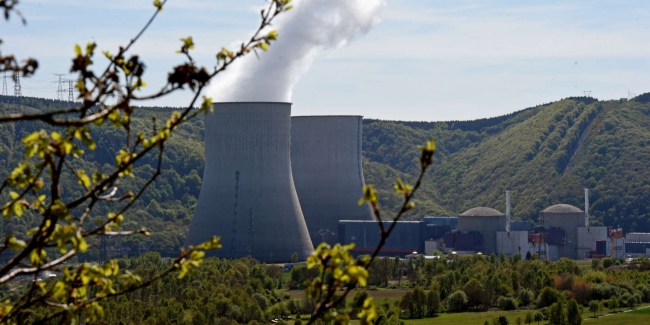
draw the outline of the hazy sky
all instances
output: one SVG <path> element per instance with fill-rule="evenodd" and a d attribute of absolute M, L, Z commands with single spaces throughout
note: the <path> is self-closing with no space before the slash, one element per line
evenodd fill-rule
<path fill-rule="evenodd" d="M 565 97 L 580 95 L 588 89 L 598 99 L 627 98 L 628 91 L 639 94 L 650 90 L 650 41 L 650 1 L 465 1 L 387 0 L 379 24 L 344 47 L 320 55 L 293 90 L 293 115 L 342 114 L 358 114 L 373 118 L 409 120 L 435 120 L 468 119 L 496 116 Z M 16 53 L 20 58 L 29 54 L 39 59 L 41 65 L 35 77 L 23 82 L 23 96 L 56 98 L 53 73 L 67 73 L 75 43 L 97 42 L 100 50 L 115 52 L 118 45 L 125 43 L 148 18 L 152 8 L 150 0 L 115 0 L 111 1 L 83 0 L 38 1 L 22 0 L 19 7 L 29 22 L 23 27 L 16 18 L 3 24 L 1 53 Z M 181 37 L 193 35 L 196 45 L 195 54 L 201 64 L 213 67 L 214 53 L 224 45 L 233 46 L 250 34 L 258 22 L 261 0 L 170 0 L 169 5 L 134 50 L 149 64 L 144 79 L 151 90 L 162 85 L 171 66 L 182 61 L 174 52 Z M 187 103 L 190 94 L 183 93 L 149 105 L 181 106 Z"/>

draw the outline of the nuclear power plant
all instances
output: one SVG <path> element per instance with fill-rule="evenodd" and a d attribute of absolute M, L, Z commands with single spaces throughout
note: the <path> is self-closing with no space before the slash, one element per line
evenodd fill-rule
<path fill-rule="evenodd" d="M 338 232 L 339 220 L 374 220 L 371 208 L 368 204 L 358 205 L 358 200 L 365 184 L 362 168 L 362 116 L 298 116 L 291 119 L 292 159 L 292 169 L 296 190 L 314 248 L 323 242 L 333 245 L 339 241 Z"/>
<path fill-rule="evenodd" d="M 215 114 L 205 116 L 205 166 L 199 198 L 185 245 L 196 245 L 216 235 L 221 237 L 222 248 L 209 253 L 222 258 L 237 258 L 249 256 L 266 263 L 288 262 L 295 252 L 303 262 L 321 242 L 348 244 L 354 242 L 357 246 L 351 251 L 357 255 L 372 253 L 381 239 L 378 225 L 369 206 L 357 204 L 364 185 L 362 162 L 362 116 L 305 116 L 291 117 L 291 104 L 276 102 L 215 102 Z M 591 227 L 589 217 L 589 191 L 585 190 L 585 210 L 567 204 L 557 204 L 540 211 L 538 227 L 529 222 L 512 222 L 510 214 L 510 192 L 506 191 L 505 214 L 491 207 L 478 207 L 470 209 L 457 216 L 424 217 L 422 221 L 400 221 L 379 254 L 383 256 L 414 256 L 421 253 L 430 254 L 436 251 L 459 254 L 477 254 L 534 255 L 546 260 L 596 258 L 609 256 L 621 258 L 628 252 L 634 255 L 650 255 L 650 234 L 632 233 L 624 239 L 622 230 L 609 227 Z"/>
<path fill-rule="evenodd" d="M 287 262 L 295 252 L 302 261 L 314 250 L 294 186 L 290 155 L 291 127 L 291 104 L 271 102 L 238 102 L 234 103 L 215 103 L 214 114 L 205 115 L 205 167 L 200 195 L 187 239 L 187 245 L 194 245 L 205 241 L 215 234 L 221 237 L 222 248 L 211 253 L 223 258 L 236 258 L 249 256 L 264 262 Z"/>

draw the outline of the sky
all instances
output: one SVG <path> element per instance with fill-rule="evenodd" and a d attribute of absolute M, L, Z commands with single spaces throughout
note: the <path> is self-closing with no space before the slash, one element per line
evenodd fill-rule
<path fill-rule="evenodd" d="M 293 115 L 318 115 L 351 114 L 380 119 L 434 121 L 476 119 L 497 116 L 571 96 L 582 96 L 586 90 L 599 99 L 618 99 L 650 91 L 650 41 L 650 1 L 465 1 L 387 0 L 379 15 L 380 22 L 342 47 L 321 52 L 297 82 L 292 92 Z M 55 1 L 21 0 L 19 8 L 27 20 L 27 26 L 15 18 L 3 23 L 1 53 L 39 59 L 40 66 L 35 77 L 22 80 L 23 96 L 57 98 L 54 73 L 66 74 L 65 78 L 75 78 L 69 71 L 74 45 L 95 41 L 99 51 L 108 50 L 114 53 L 120 44 L 125 44 L 149 18 L 153 8 L 151 0 L 123 0 L 103 1 L 63 0 Z M 194 55 L 200 65 L 214 67 L 214 54 L 223 46 L 234 47 L 251 34 L 259 20 L 259 9 L 266 3 L 261 0 L 169 0 L 168 5 L 132 51 L 148 64 L 144 79 L 148 83 L 147 90 L 152 91 L 162 86 L 171 67 L 183 61 L 174 51 L 180 47 L 180 38 L 192 35 L 196 44 Z M 141 103 L 145 105 L 186 106 L 191 96 L 188 91 L 160 100 Z M 99 68 L 107 62 L 99 57 L 95 62 Z M 13 89 L 13 82 L 7 78 L 9 92 Z"/>

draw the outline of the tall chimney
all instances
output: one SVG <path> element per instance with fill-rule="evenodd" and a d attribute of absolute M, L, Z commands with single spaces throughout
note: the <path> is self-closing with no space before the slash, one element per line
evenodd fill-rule
<path fill-rule="evenodd" d="M 589 191 L 586 187 L 585 189 L 585 206 L 584 210 L 585 216 L 585 227 L 589 227 Z"/>
<path fill-rule="evenodd" d="M 508 189 L 506 192 L 506 231 L 509 232 L 510 230 L 510 221 L 511 223 L 510 214 L 510 192 Z"/>

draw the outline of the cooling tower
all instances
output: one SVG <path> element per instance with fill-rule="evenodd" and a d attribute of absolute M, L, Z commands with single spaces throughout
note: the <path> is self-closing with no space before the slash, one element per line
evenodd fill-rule
<path fill-rule="evenodd" d="M 288 262 L 294 252 L 304 261 L 313 249 L 294 186 L 290 161 L 291 103 L 239 102 L 234 103 L 215 103 L 215 112 L 205 116 L 205 167 L 200 195 L 187 239 L 187 245 L 199 244 L 214 235 L 220 236 L 223 247 L 211 254 L 224 258 L 236 258 L 250 256 L 264 262 Z"/>
<path fill-rule="evenodd" d="M 334 245 L 338 240 L 338 220 L 374 220 L 369 204 L 357 205 L 362 195 L 364 183 L 362 167 L 361 148 L 362 116 L 299 116 L 292 118 L 292 170 L 297 192 L 314 247 L 324 241 Z"/>

